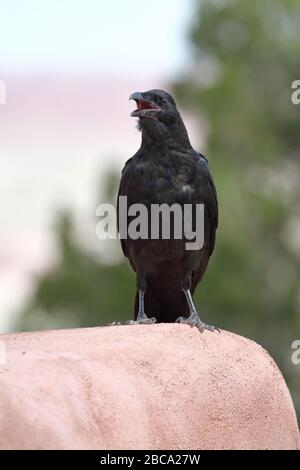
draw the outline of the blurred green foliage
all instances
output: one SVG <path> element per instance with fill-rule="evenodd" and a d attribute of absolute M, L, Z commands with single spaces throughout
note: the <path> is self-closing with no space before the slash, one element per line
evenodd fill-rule
<path fill-rule="evenodd" d="M 195 12 L 190 30 L 191 53 L 191 65 L 173 86 L 179 105 L 195 115 L 201 127 L 207 129 L 206 149 L 199 149 L 208 157 L 218 190 L 220 210 L 220 225 L 218 230 L 216 248 L 204 280 L 196 293 L 196 300 L 203 318 L 212 323 L 256 340 L 269 351 L 281 368 L 291 390 L 296 407 L 300 414 L 300 395 L 299 391 L 300 367 L 291 363 L 291 343 L 300 337 L 300 209 L 299 205 L 300 181 L 300 150 L 299 127 L 300 106 L 291 103 L 291 83 L 299 78 L 300 44 L 299 38 L 300 4 L 298 0 L 232 0 L 224 1 L 208 0 L 195 2 Z M 99 325 L 114 320 L 124 320 L 130 317 L 134 298 L 134 276 L 127 263 L 118 258 L 119 262 L 107 263 L 83 246 L 75 236 L 76 230 L 68 213 L 59 216 L 56 231 L 60 254 L 57 265 L 37 281 L 35 294 L 20 318 L 18 329 Z M 114 184 L 110 184 L 110 199 Z"/>

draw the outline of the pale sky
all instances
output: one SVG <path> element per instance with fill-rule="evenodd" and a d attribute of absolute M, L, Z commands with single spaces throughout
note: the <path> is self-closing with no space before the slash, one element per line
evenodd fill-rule
<path fill-rule="evenodd" d="M 56 68 L 67 71 L 81 70 L 92 71 L 91 70 L 130 74 L 139 72 L 163 75 L 173 73 L 183 66 L 187 57 L 186 44 L 184 40 L 187 23 L 192 13 L 192 0 L 153 0 L 147 2 L 138 0 L 23 0 L 0 0 L 0 68 L 28 71 L 35 69 L 39 70 Z"/>

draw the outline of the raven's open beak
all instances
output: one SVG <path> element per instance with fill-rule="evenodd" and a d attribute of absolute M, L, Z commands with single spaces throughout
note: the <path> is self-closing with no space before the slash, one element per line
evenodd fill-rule
<path fill-rule="evenodd" d="M 129 100 L 135 100 L 137 105 L 137 109 L 133 111 L 130 115 L 133 117 L 148 118 L 155 119 L 160 111 L 161 111 L 161 109 L 157 104 L 147 97 L 147 94 L 139 92 L 134 92 L 134 93 L 130 95 Z"/>

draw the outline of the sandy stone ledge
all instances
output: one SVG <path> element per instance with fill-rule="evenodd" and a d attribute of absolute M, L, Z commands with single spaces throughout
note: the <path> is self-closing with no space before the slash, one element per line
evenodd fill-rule
<path fill-rule="evenodd" d="M 186 325 L 162 324 L 158 325 L 120 326 L 0 335 L 6 346 L 6 364 L 0 364 L 0 449 L 295 449 L 300 448 L 299 433 L 293 404 L 283 377 L 274 362 L 265 350 L 254 342 L 229 332 L 214 333 L 206 332 L 202 334 Z"/>

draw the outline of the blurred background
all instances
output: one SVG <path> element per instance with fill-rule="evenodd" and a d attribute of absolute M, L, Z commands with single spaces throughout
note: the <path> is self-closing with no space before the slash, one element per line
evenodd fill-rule
<path fill-rule="evenodd" d="M 115 201 L 121 169 L 139 147 L 140 139 L 134 118 L 128 117 L 135 104 L 127 100 L 131 92 L 163 87 L 174 94 L 188 128 L 192 144 L 208 158 L 218 188 L 220 219 L 216 247 L 206 275 L 196 293 L 196 301 L 205 320 L 255 340 L 269 351 L 281 368 L 300 414 L 300 367 L 291 363 L 292 342 L 300 337 L 300 138 L 299 127 L 300 105 L 291 104 L 292 82 L 300 78 L 300 3 L 296 0 L 167 0 L 142 3 L 136 0 L 102 2 L 94 0 L 0 1 L 0 79 L 6 85 L 6 104 L 0 104 L 0 225 L 0 332 L 4 332 L 101 325 L 114 320 L 124 321 L 131 317 L 135 290 L 135 278 L 121 252 L 118 241 L 101 241 L 96 238 L 96 206 L 102 202 Z"/>

